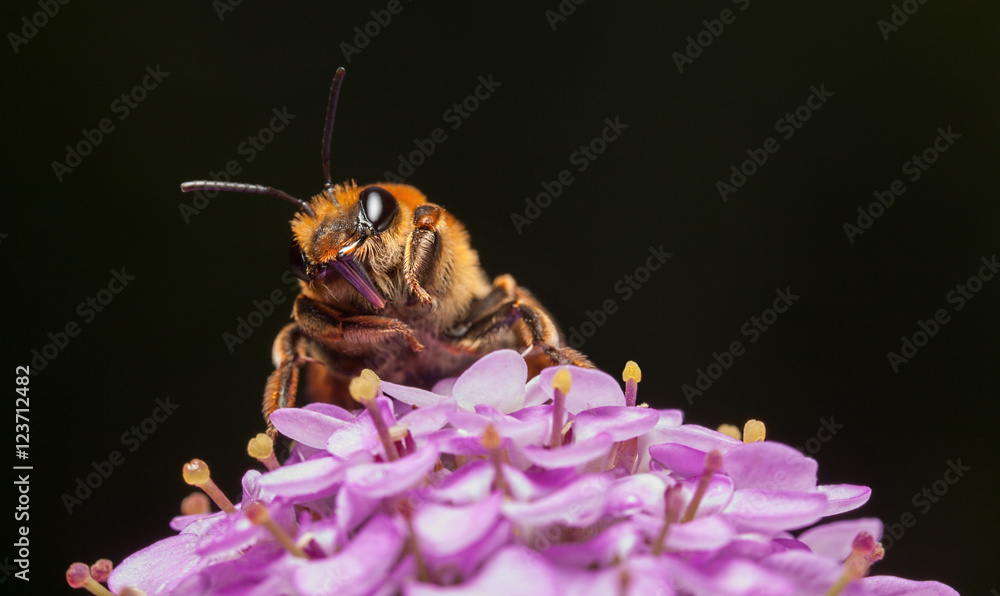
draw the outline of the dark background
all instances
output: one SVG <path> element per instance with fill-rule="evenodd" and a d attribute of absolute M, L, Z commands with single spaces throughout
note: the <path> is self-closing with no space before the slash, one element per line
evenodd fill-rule
<path fill-rule="evenodd" d="M 284 7 L 247 1 L 219 17 L 213 3 L 66 4 L 28 43 L 4 50 L 4 210 L 0 254 L 7 294 L 2 348 L 9 379 L 71 321 L 82 330 L 30 382 L 31 584 L 37 594 L 58 588 L 69 562 L 107 557 L 116 560 L 171 533 L 166 524 L 190 489 L 180 481 L 181 465 L 194 456 L 208 461 L 221 488 L 235 499 L 248 460 L 244 444 L 263 427 L 258 406 L 275 333 L 284 325 L 293 293 L 284 281 L 292 206 L 270 198 L 225 194 L 184 222 L 178 184 L 240 162 L 239 181 L 270 184 L 304 198 L 322 188 L 319 148 L 329 83 L 337 66 L 348 67 L 333 143 L 333 178 L 375 182 L 440 126 L 448 136 L 407 180 L 466 223 L 489 275 L 508 272 L 536 293 L 566 328 L 579 328 L 609 298 L 617 308 L 581 348 L 614 376 L 630 358 L 645 370 L 639 398 L 659 407 L 682 407 L 693 424 L 765 420 L 769 439 L 813 448 L 823 482 L 871 485 L 872 501 L 847 517 L 873 516 L 897 525 L 907 512 L 915 519 L 874 572 L 943 581 L 970 595 L 999 588 L 997 537 L 996 362 L 1000 281 L 990 281 L 958 312 L 945 296 L 1000 250 L 996 182 L 998 7 L 982 2 L 927 1 L 885 40 L 876 22 L 893 14 L 892 2 L 740 4 L 727 1 L 630 4 L 588 1 L 552 29 L 544 12 L 559 7 L 555 0 L 527 6 L 409 2 L 349 63 L 342 49 L 385 3 Z M 715 185 L 770 136 L 781 148 L 725 203 Z M 852 244 L 842 228 L 896 178 L 908 189 Z M 747 351 L 690 406 L 681 391 L 734 340 Z M 895 374 L 886 357 L 941 308 L 951 320 Z M 275 289 L 287 300 L 244 342 L 229 350 L 222 337 Z M 51 167 L 105 117 L 115 129 L 60 183 Z M 519 234 L 510 219 L 565 168 L 575 180 Z M 61 498 L 116 449 L 125 461 L 69 515 Z M 801 298 L 754 344 L 740 330 L 786 287 Z M 914 183 L 900 167 L 949 126 L 961 137 Z M 726 8 L 736 19 L 680 73 L 672 57 Z M 569 157 L 616 116 L 629 127 L 584 172 Z M 250 164 L 236 148 L 283 107 L 296 116 Z M 773 127 L 822 84 L 833 95 L 786 141 Z M 650 246 L 674 254 L 627 302 L 614 284 L 644 264 Z M 169 75 L 122 121 L 110 106 L 157 65 Z M 136 278 L 88 323 L 76 309 L 123 268 Z M 501 84 L 456 131 L 442 117 L 491 74 Z M 142 422 L 167 395 L 178 407 L 144 442 L 123 444 L 121 435 Z M 970 470 L 928 509 L 912 500 L 960 459 Z M 18 32 L 39 6 L 22 0 L 0 8 L 3 31 Z M 820 443 L 824 419 L 843 427 Z M 9 483 L 2 500 L 9 512 L 16 496 Z M 10 576 L 0 586 L 27 587 Z"/>

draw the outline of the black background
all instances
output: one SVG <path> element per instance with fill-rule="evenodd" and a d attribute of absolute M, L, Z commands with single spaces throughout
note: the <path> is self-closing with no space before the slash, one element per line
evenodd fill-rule
<path fill-rule="evenodd" d="M 439 126 L 448 137 L 407 180 L 466 223 L 489 275 L 508 272 L 534 291 L 565 326 L 577 328 L 609 298 L 618 308 L 582 347 L 596 363 L 616 376 L 629 358 L 645 370 L 639 400 L 685 410 L 687 421 L 708 426 L 762 419 L 771 439 L 803 447 L 831 418 L 844 427 L 817 451 L 821 482 L 872 486 L 871 502 L 846 517 L 872 516 L 891 524 L 909 511 L 916 519 L 873 572 L 942 581 L 972 595 L 999 589 L 997 537 L 996 361 L 1000 281 L 990 281 L 958 312 L 945 295 L 980 269 L 980 259 L 1000 252 L 996 182 L 998 8 L 988 3 L 928 1 L 886 40 L 876 24 L 894 11 L 891 2 L 740 4 L 724 1 L 627 4 L 588 1 L 552 29 L 544 12 L 558 7 L 554 0 L 528 5 L 409 2 L 349 63 L 342 49 L 385 3 L 277 6 L 247 1 L 219 17 L 212 3 L 66 4 L 27 44 L 5 49 L 4 206 L 0 252 L 6 291 L 2 354 L 9 378 L 71 320 L 82 330 L 31 382 L 31 584 L 37 594 L 58 589 L 69 562 L 122 557 L 171 533 L 166 524 L 190 489 L 180 481 L 180 466 L 194 456 L 207 460 L 223 490 L 236 498 L 248 439 L 262 429 L 258 401 L 270 364 L 270 342 L 285 321 L 293 293 L 284 282 L 292 207 L 274 199 L 226 193 L 185 223 L 178 184 L 240 161 L 239 181 L 270 184 L 304 198 L 322 188 L 319 146 L 329 84 L 336 66 L 348 67 L 333 143 L 333 178 L 374 182 Z M 899 177 L 903 162 L 922 151 L 948 126 L 962 136 L 862 235 L 849 242 L 842 226 Z M 715 186 L 768 137 L 777 137 L 780 149 L 725 203 Z M 886 356 L 941 307 L 952 319 L 896 374 Z M 747 351 L 690 406 L 680 388 L 737 339 Z M 61 498 L 115 449 L 124 452 L 124 463 L 69 515 Z M 519 234 L 510 217 L 565 168 L 575 180 Z M 107 116 L 116 128 L 60 183 L 51 166 Z M 229 350 L 222 337 L 275 289 L 288 300 L 242 343 Z M 787 287 L 801 298 L 753 345 L 740 329 Z M 297 117 L 249 164 L 236 148 L 284 106 Z M 736 19 L 680 73 L 672 58 L 726 8 Z M 122 268 L 136 279 L 88 324 L 76 309 Z M 833 94 L 788 141 L 775 132 L 775 121 L 797 108 L 820 85 Z M 627 302 L 614 286 L 659 246 L 673 255 Z M 583 173 L 569 155 L 600 134 L 607 116 L 629 125 Z M 475 92 L 480 75 L 502 83 L 456 131 L 442 119 L 445 110 Z M 157 65 L 170 74 L 122 121 L 110 106 Z M 121 439 L 166 397 L 180 407 L 132 453 Z M 959 459 L 972 468 L 925 512 L 911 500 Z M 22 1 L 4 3 L 0 24 L 16 33 L 39 6 Z M 2 500 L 11 512 L 16 494 L 9 483 Z M 10 577 L 1 586 L 27 587 Z"/>

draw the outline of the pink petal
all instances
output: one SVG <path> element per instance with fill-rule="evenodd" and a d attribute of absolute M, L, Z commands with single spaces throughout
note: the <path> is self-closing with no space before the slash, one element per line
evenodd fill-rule
<path fill-rule="evenodd" d="M 665 443 L 649 447 L 649 454 L 652 460 L 677 477 L 684 478 L 699 476 L 703 473 L 706 453 L 688 446 L 677 443 Z"/>
<path fill-rule="evenodd" d="M 557 523 L 572 527 L 585 527 L 597 521 L 602 515 L 607 496 L 607 489 L 609 482 L 604 476 L 582 476 L 561 489 L 530 503 L 508 501 L 504 502 L 502 510 L 506 517 L 519 524 L 529 526 L 542 526 Z"/>
<path fill-rule="evenodd" d="M 795 587 L 786 579 L 773 571 L 747 561 L 735 559 L 720 559 L 699 568 L 675 557 L 667 557 L 662 559 L 672 574 L 677 587 L 695 594 L 741 596 L 790 596 L 795 593 Z"/>
<path fill-rule="evenodd" d="M 202 558 L 195 553 L 195 546 L 198 536 L 191 534 L 180 534 L 160 541 L 129 556 L 113 569 L 108 581 L 109 588 L 116 593 L 126 587 L 134 587 L 142 589 L 148 596 L 165 595 L 170 594 L 174 586 L 182 579 L 201 566 Z"/>
<path fill-rule="evenodd" d="M 345 483 L 341 485 L 336 497 L 333 518 L 336 522 L 336 526 L 345 536 L 356 529 L 360 524 L 367 520 L 381 503 L 381 499 L 360 494 Z"/>
<path fill-rule="evenodd" d="M 603 566 L 612 564 L 615 560 L 626 560 L 636 548 L 644 544 L 642 532 L 632 523 L 624 522 L 612 525 L 596 536 L 585 543 L 558 543 L 543 551 L 546 557 L 558 565 L 564 567 L 588 568 L 592 565 Z"/>
<path fill-rule="evenodd" d="M 795 449 L 786 445 L 769 441 L 744 444 L 733 448 L 725 454 L 722 470 L 732 478 L 737 489 L 748 488 L 758 488 L 775 490 L 804 491 L 813 490 L 816 486 L 818 465 L 816 460 L 805 456 Z"/>
<path fill-rule="evenodd" d="M 331 434 L 349 422 L 331 417 L 313 410 L 294 408 L 281 408 L 271 413 L 270 420 L 275 427 L 282 435 L 308 446 L 319 449 L 324 449 Z"/>
<path fill-rule="evenodd" d="M 463 551 L 482 539 L 498 523 L 503 494 L 494 493 L 482 500 L 468 505 L 449 506 L 430 503 L 422 506 L 413 517 L 414 527 L 422 550 L 426 555 L 434 557 L 444 557 Z"/>
<path fill-rule="evenodd" d="M 403 385 L 399 385 L 385 381 L 382 381 L 380 385 L 383 393 L 401 402 L 420 408 L 431 406 L 441 401 L 443 396 L 438 393 Z"/>
<path fill-rule="evenodd" d="M 264 474 L 259 481 L 260 486 L 276 495 L 292 499 L 305 497 L 314 498 L 321 498 L 335 494 L 350 463 L 327 456 L 323 456 L 303 462 L 284 466 Z"/>
<path fill-rule="evenodd" d="M 502 469 L 506 483 L 514 499 L 520 501 L 533 501 L 557 491 L 579 476 L 573 468 L 561 468 L 530 473 L 525 472 L 513 467 L 504 465 Z"/>
<path fill-rule="evenodd" d="M 429 444 L 406 456 L 392 462 L 362 464 L 354 465 L 346 471 L 345 480 L 353 491 L 370 498 L 377 498 L 391 496 L 415 485 L 422 481 L 428 473 L 432 471 L 438 461 L 439 453 L 435 445 Z"/>
<path fill-rule="evenodd" d="M 741 489 L 735 491 L 732 499 L 723 512 L 734 524 L 739 532 L 755 530 L 760 531 L 773 531 L 797 529 L 813 524 L 824 515 L 827 505 L 827 496 L 817 492 L 799 492 L 758 489 Z"/>
<path fill-rule="evenodd" d="M 857 583 L 866 589 L 873 596 L 958 596 L 958 592 L 946 585 L 932 581 L 918 582 L 890 576 L 874 576 L 861 579 Z M 853 595 L 850 585 L 845 592 L 845 596 Z"/>
<path fill-rule="evenodd" d="M 846 559 L 852 550 L 852 543 L 855 537 L 861 532 L 869 532 L 877 541 L 881 539 L 883 528 L 882 522 L 875 518 L 863 518 L 829 523 L 807 530 L 797 538 L 809 547 L 813 553 L 840 562 Z"/>
<path fill-rule="evenodd" d="M 650 408 L 624 407 L 599 407 L 581 412 L 576 416 L 573 429 L 575 441 L 583 441 L 600 433 L 606 432 L 611 434 L 613 440 L 617 442 L 640 436 L 655 427 L 659 419 L 659 412 Z"/>
<path fill-rule="evenodd" d="M 491 406 L 503 413 L 513 412 L 521 408 L 524 403 L 525 384 L 527 379 L 527 365 L 521 355 L 512 350 L 499 350 L 488 354 L 476 362 L 458 378 L 453 389 L 453 394 L 460 408 L 471 411 L 479 404 Z"/>
<path fill-rule="evenodd" d="M 830 516 L 849 511 L 859 508 L 869 500 L 871 493 L 871 488 L 863 486 L 842 484 L 840 485 L 822 485 L 816 488 L 828 497 L 829 503 L 825 516 Z"/>
<path fill-rule="evenodd" d="M 664 479 L 651 474 L 642 474 L 638 475 L 628 475 L 614 481 L 609 488 L 604 512 L 613 517 L 633 515 L 641 511 L 662 515 L 664 510 L 664 493 L 669 485 Z"/>
<path fill-rule="evenodd" d="M 760 564 L 764 567 L 779 573 L 784 577 L 796 584 L 798 593 L 805 594 L 826 594 L 832 585 L 843 575 L 844 569 L 840 563 L 805 551 L 794 550 L 772 554 L 761 559 Z"/>
<path fill-rule="evenodd" d="M 467 463 L 459 469 L 444 479 L 439 486 L 426 488 L 423 492 L 431 499 L 438 502 L 462 505 L 484 499 L 492 492 L 495 474 L 493 466 L 489 461 L 476 461 Z"/>
<path fill-rule="evenodd" d="M 581 466 L 597 458 L 606 458 L 613 443 L 612 435 L 603 433 L 588 440 L 558 447 L 554 449 L 550 449 L 534 446 L 525 446 L 522 450 L 526 458 L 532 463 L 546 469 Z"/>
<path fill-rule="evenodd" d="M 639 451 L 640 459 L 638 471 L 642 472 L 647 471 L 650 459 L 649 450 L 651 446 L 666 443 L 676 443 L 706 453 L 712 450 L 717 450 L 724 454 L 743 443 L 727 435 L 696 425 L 682 425 L 677 427 L 667 426 L 658 426 L 639 438 Z"/>
<path fill-rule="evenodd" d="M 312 411 L 334 418 L 345 421 L 351 421 L 356 417 L 354 413 L 341 407 L 331 404 L 319 402 L 313 402 L 304 406 L 301 409 Z"/>
<path fill-rule="evenodd" d="M 368 522 L 340 553 L 328 558 L 304 563 L 293 570 L 291 576 L 292 582 L 298 593 L 306 596 L 336 594 L 345 596 L 366 594 L 384 582 L 402 551 L 404 534 L 401 528 L 393 521 L 384 516 L 379 516 Z"/>
<path fill-rule="evenodd" d="M 618 381 L 603 371 L 592 369 L 585 369 L 573 366 L 545 368 L 539 375 L 539 384 L 543 392 L 549 400 L 553 397 L 552 381 L 559 368 L 566 368 L 571 371 L 572 379 L 571 389 L 566 397 L 566 410 L 574 415 L 586 410 L 601 406 L 626 406 L 625 397 Z"/>
<path fill-rule="evenodd" d="M 734 487 L 733 482 L 728 476 L 715 474 L 711 479 L 697 510 L 698 517 L 716 514 L 723 511 L 730 503 L 734 494 Z M 680 481 L 680 485 L 684 487 L 685 507 L 692 500 L 700 481 L 700 476 Z"/>
<path fill-rule="evenodd" d="M 445 396 L 452 396 L 454 385 L 458 378 L 459 377 L 450 377 L 448 378 L 442 379 L 433 386 L 431 390 L 434 393 Z"/>
<path fill-rule="evenodd" d="M 375 451 L 379 452 L 383 449 L 376 429 L 368 411 L 364 409 L 355 420 L 338 429 L 329 436 L 326 445 L 327 452 L 341 459 L 347 458 L 358 452 L 364 452 L 369 453 Z M 395 422 L 391 401 L 383 396 L 379 396 L 376 402 L 379 406 L 379 410 L 387 427 L 391 427 Z"/>
<path fill-rule="evenodd" d="M 536 376 L 526 383 L 525 390 L 524 408 L 543 404 L 551 399 L 551 395 L 547 395 L 542 391 L 540 383 L 540 377 Z"/>
<path fill-rule="evenodd" d="M 414 436 L 420 435 L 438 430 L 448 423 L 448 414 L 457 410 L 457 402 L 451 398 L 446 398 L 433 405 L 416 409 L 400 417 L 397 423 L 408 428 Z"/>
<path fill-rule="evenodd" d="M 735 535 L 734 529 L 719 516 L 700 517 L 685 523 L 672 524 L 668 531 L 666 545 L 671 549 L 685 551 L 717 550 L 729 543 Z"/>
<path fill-rule="evenodd" d="M 561 568 L 557 570 L 559 574 L 559 584 L 563 594 L 570 594 L 574 596 L 604 596 L 616 594 L 622 594 L 623 571 L 615 568 L 590 571 L 591 570 Z"/>
<path fill-rule="evenodd" d="M 439 586 L 414 581 L 404 586 L 403 595 L 408 596 L 510 596 L 529 593 L 533 596 L 556 596 L 564 593 L 559 585 L 555 571 L 542 555 L 528 548 L 519 546 L 509 546 L 498 552 L 484 567 L 476 577 L 456 586 Z"/>

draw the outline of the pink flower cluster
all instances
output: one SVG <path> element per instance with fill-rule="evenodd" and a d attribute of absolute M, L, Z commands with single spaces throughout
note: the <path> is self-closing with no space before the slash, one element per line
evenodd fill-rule
<path fill-rule="evenodd" d="M 814 525 L 822 519 L 856 509 L 870 498 L 867 486 L 817 484 L 817 462 L 786 445 L 764 440 L 749 442 L 683 421 L 681 411 L 635 406 L 638 367 L 626 369 L 626 389 L 605 372 L 571 367 L 550 368 L 529 382 L 524 361 L 515 351 L 497 351 L 483 358 L 457 379 L 442 381 L 431 392 L 363 377 L 351 390 L 366 407 L 355 412 L 324 404 L 275 411 L 271 418 L 279 432 L 297 443 L 288 461 L 264 473 L 253 470 L 244 475 L 242 502 L 226 512 L 180 516 L 170 524 L 178 533 L 130 556 L 112 571 L 107 585 L 116 593 L 135 587 L 148 594 L 455 595 L 578 594 L 833 595 L 958 594 L 943 584 L 867 574 L 881 556 L 879 520 L 859 519 Z"/>

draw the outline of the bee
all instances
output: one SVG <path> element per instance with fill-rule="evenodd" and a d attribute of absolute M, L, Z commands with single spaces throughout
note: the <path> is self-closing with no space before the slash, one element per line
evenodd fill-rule
<path fill-rule="evenodd" d="M 532 376 L 549 366 L 564 364 L 593 367 L 584 355 L 565 344 L 564 336 L 547 310 L 508 274 L 489 280 L 463 224 L 441 206 L 431 202 L 416 188 L 403 184 L 381 183 L 359 186 L 352 181 L 334 185 L 331 178 L 330 148 L 338 95 L 346 70 L 339 68 L 331 86 L 321 153 L 326 187 L 307 202 L 269 186 L 217 181 L 192 181 L 181 184 L 181 191 L 227 191 L 272 196 L 297 205 L 298 212 L 291 221 L 290 267 L 300 279 L 300 292 L 293 305 L 292 322 L 283 328 L 274 341 L 272 355 L 275 368 L 266 382 L 262 409 L 272 439 L 277 434 L 269 418 L 274 410 L 295 405 L 302 375 L 303 394 L 311 400 L 344 405 L 350 400 L 347 388 L 350 379 L 369 367 L 386 381 L 429 389 L 442 378 L 457 376 L 481 356 L 496 349 L 520 349 Z"/>

